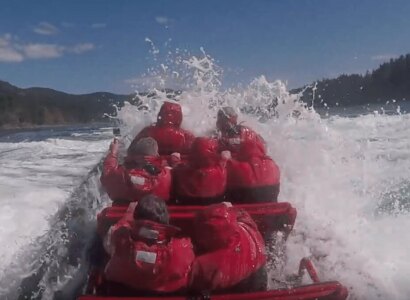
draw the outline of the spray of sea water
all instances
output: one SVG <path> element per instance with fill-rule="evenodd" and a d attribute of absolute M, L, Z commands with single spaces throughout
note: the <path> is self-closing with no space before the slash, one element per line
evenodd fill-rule
<path fill-rule="evenodd" d="M 307 256 L 312 257 L 322 280 L 338 280 L 349 288 L 351 299 L 408 299 L 410 288 L 407 281 L 410 276 L 410 241 L 406 229 L 410 227 L 409 210 L 409 198 L 410 182 L 407 177 L 410 167 L 409 151 L 410 145 L 410 119 L 408 115 L 396 115 L 392 116 L 372 114 L 355 118 L 332 117 L 323 119 L 316 112 L 299 101 L 298 96 L 289 94 L 284 83 L 280 81 L 269 82 L 263 75 L 254 79 L 248 86 L 226 89 L 222 87 L 223 71 L 204 50 L 198 57 L 179 52 L 168 57 L 146 73 L 144 83 L 153 93 L 138 95 L 140 105 L 125 104 L 118 112 L 117 118 L 124 136 L 123 145 L 124 150 L 136 132 L 155 120 L 161 104 L 164 100 L 176 100 L 182 105 L 184 114 L 183 127 L 191 130 L 197 135 L 206 135 L 214 129 L 216 112 L 220 106 L 230 105 L 237 109 L 241 120 L 261 134 L 267 142 L 269 153 L 281 168 L 281 192 L 278 201 L 287 201 L 297 208 L 298 216 L 294 230 L 287 243 L 287 260 L 284 270 L 288 274 L 295 271 L 300 258 Z M 35 255 L 40 255 L 46 262 L 46 267 L 39 282 L 43 299 L 49 299 L 55 290 L 61 289 L 68 282 L 86 265 L 84 255 L 78 253 L 85 248 L 91 230 L 83 230 L 92 226 L 96 212 L 109 202 L 99 188 L 98 178 L 99 174 L 97 167 L 81 187 L 77 189 L 49 223 L 53 226 L 47 233 L 30 244 L 16 255 L 5 251 L 7 260 L 1 264 L 0 282 L 8 282 L 0 285 L 0 294 L 11 295 L 16 283 L 38 265 Z M 164 92 L 163 88 L 171 86 L 182 89 L 181 93 Z M 100 147 L 103 152 L 109 144 L 106 140 Z M 75 231 L 74 248 L 71 233 Z M 75 249 L 76 255 L 69 254 Z M 57 172 L 61 167 L 55 166 Z"/>

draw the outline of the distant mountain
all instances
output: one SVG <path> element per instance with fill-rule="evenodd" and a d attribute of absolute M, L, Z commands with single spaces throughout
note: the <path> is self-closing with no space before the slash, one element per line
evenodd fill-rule
<path fill-rule="evenodd" d="M 103 92 L 79 95 L 73 95 L 51 89 L 34 87 L 25 89 L 18 88 L 5 81 L 0 81 L 0 128 L 23 127 L 31 127 L 41 125 L 49 125 L 97 122 L 104 121 L 104 114 L 115 114 L 114 104 L 121 107 L 125 101 L 136 102 L 140 100 L 133 95 L 119 95 Z M 315 107 L 325 107 L 363 105 L 371 103 L 379 103 L 383 104 L 391 100 L 406 101 L 410 100 L 410 53 L 399 57 L 381 65 L 375 70 L 364 75 L 342 75 L 334 79 L 323 79 L 311 85 L 296 89 L 290 92 L 302 92 L 302 100 L 311 106 L 313 102 Z M 164 90 L 170 96 L 181 93 L 180 91 Z M 155 96 L 151 93 L 146 95 Z"/>
<path fill-rule="evenodd" d="M 99 92 L 90 94 L 76 95 L 69 94 L 58 91 L 52 89 L 35 87 L 31 88 L 23 89 L 16 87 L 7 82 L 0 81 L 0 128 L 21 127 L 29 127 L 41 125 L 67 124 L 97 122 L 104 121 L 104 114 L 115 114 L 115 109 L 113 105 L 122 106 L 125 100 L 132 102 L 132 95 L 119 95 L 103 92 Z"/>
<path fill-rule="evenodd" d="M 302 100 L 310 105 L 313 101 L 315 107 L 322 107 L 326 105 L 330 107 L 335 106 L 341 106 L 362 105 L 370 103 L 385 103 L 392 100 L 410 100 L 410 53 L 399 57 L 381 65 L 375 70 L 364 75 L 352 74 L 354 75 L 347 75 L 343 74 L 335 79 L 324 79 L 317 82 L 315 92 L 313 83 L 310 87 L 305 87 L 292 91 L 299 92 L 305 89 L 302 96 Z"/>

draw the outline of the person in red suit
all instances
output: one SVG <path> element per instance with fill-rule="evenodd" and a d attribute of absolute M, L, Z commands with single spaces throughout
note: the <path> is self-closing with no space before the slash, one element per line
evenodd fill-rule
<path fill-rule="evenodd" d="M 132 219 L 126 216 L 110 229 L 107 237 L 108 241 L 106 248 L 111 256 L 105 268 L 105 276 L 107 280 L 118 283 L 137 291 L 156 294 L 181 292 L 187 288 L 192 264 L 195 257 L 192 244 L 190 239 L 176 236 L 179 232 L 179 228 L 169 225 L 169 215 L 165 202 L 154 195 L 147 195 L 136 204 Z"/>
<path fill-rule="evenodd" d="M 227 163 L 228 178 L 227 187 L 227 200 L 235 204 L 242 203 L 272 202 L 277 202 L 280 186 L 280 172 L 279 168 L 276 164 L 270 157 L 266 155 L 266 151 L 264 146 L 259 140 L 249 140 L 243 142 L 240 146 L 239 152 L 235 158 L 230 159 Z"/>
<path fill-rule="evenodd" d="M 197 292 L 212 291 L 224 291 L 233 290 L 237 292 L 240 291 L 262 290 L 266 289 L 267 280 L 265 266 L 266 262 L 265 243 L 256 225 L 248 213 L 245 211 L 234 207 L 229 203 L 225 203 L 215 204 L 208 207 L 198 213 L 195 220 L 195 235 L 193 240 L 197 248 L 197 256 L 193 262 L 190 283 L 190 289 Z"/>
<path fill-rule="evenodd" d="M 256 140 L 265 143 L 262 137 L 250 128 L 241 124 L 238 124 L 238 116 L 234 109 L 230 106 L 221 108 L 218 112 L 216 126 L 219 133 L 219 150 L 222 151 L 227 150 L 231 151 L 232 155 L 235 156 L 238 151 L 240 146 L 242 142 L 249 140 Z"/>
<path fill-rule="evenodd" d="M 217 140 L 203 137 L 198 137 L 193 143 L 191 152 L 187 162 L 179 164 L 173 171 L 173 194 L 178 204 L 187 205 L 205 205 L 222 202 L 225 197 L 225 192 L 227 177 L 226 166 L 226 160 L 222 158 L 218 151 L 218 144 Z"/>
<path fill-rule="evenodd" d="M 188 154 L 195 137 L 192 133 L 180 127 L 183 119 L 182 110 L 180 105 L 176 103 L 164 102 L 157 117 L 157 123 L 150 126 L 146 127 L 136 136 L 131 144 L 135 143 L 142 138 L 147 137 L 153 138 L 157 141 L 160 155 L 170 155 L 174 153 Z"/>
<path fill-rule="evenodd" d="M 115 139 L 112 143 L 108 154 L 104 161 L 102 174 L 100 179 L 102 184 L 110 198 L 117 204 L 126 203 L 137 201 L 147 194 L 153 194 L 167 201 L 170 199 L 171 185 L 171 170 L 158 154 L 158 146 L 156 141 L 151 138 L 144 138 L 128 147 L 127 155 L 123 164 L 119 164 L 118 159 L 119 142 Z"/>

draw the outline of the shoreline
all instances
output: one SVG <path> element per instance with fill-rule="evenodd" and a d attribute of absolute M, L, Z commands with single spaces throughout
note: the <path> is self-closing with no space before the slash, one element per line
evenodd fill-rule
<path fill-rule="evenodd" d="M 324 107 L 320 106 L 313 109 L 323 118 L 327 118 L 331 116 L 354 117 L 375 113 L 377 111 L 388 115 L 403 114 L 410 113 L 410 103 L 403 101 L 399 101 L 382 104 L 369 103 L 365 105 L 338 106 L 334 107 Z M 77 123 L 63 123 L 55 124 L 33 125 L 26 124 L 22 126 L 0 126 L 0 136 L 24 132 L 32 132 L 44 130 L 56 130 L 64 128 L 84 128 L 89 127 L 93 128 L 104 127 L 114 127 L 112 122 L 96 121 L 97 122 Z M 400 113 L 396 110 L 399 106 L 401 109 Z"/>
<path fill-rule="evenodd" d="M 55 130 L 66 128 L 84 128 L 89 127 L 94 128 L 105 127 L 110 127 L 114 126 L 110 123 L 104 122 L 93 122 L 91 123 L 74 123 L 56 124 L 42 125 L 38 125 L 23 127 L 0 128 L 0 136 L 4 136 L 6 135 L 24 132 L 32 132 L 44 130 L 52 130 L 57 129 Z"/>

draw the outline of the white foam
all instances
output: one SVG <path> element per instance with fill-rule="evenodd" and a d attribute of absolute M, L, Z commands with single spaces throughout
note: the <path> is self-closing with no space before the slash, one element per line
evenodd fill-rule
<path fill-rule="evenodd" d="M 55 214 L 62 203 L 66 200 L 73 189 L 78 186 L 90 168 L 98 162 L 108 146 L 108 141 L 103 140 L 97 141 L 81 141 L 58 139 L 48 139 L 44 141 L 12 143 L 0 143 L 0 160 L 1 164 L 0 175 L 0 197 L 1 201 L 0 218 L 0 244 L 4 245 L 0 249 L 0 280 L 6 274 L 5 270 L 17 253 L 23 250 L 25 246 L 49 229 L 48 219 Z"/>
<path fill-rule="evenodd" d="M 220 86 L 221 73 L 210 57 L 205 57 L 185 60 L 192 73 L 190 78 L 194 81 L 178 98 L 185 112 L 183 126 L 198 135 L 206 134 L 214 128 L 217 108 L 223 105 L 232 105 L 238 110 L 260 108 L 252 115 L 240 115 L 240 119 L 263 135 L 267 142 L 270 153 L 280 166 L 282 174 L 280 201 L 289 201 L 299 210 L 294 232 L 288 242 L 289 260 L 285 270 L 295 272 L 299 261 L 303 256 L 314 256 L 322 280 L 338 280 L 348 287 L 353 299 L 407 299 L 410 294 L 410 287 L 405 280 L 410 274 L 410 241 L 407 237 L 410 220 L 407 213 L 402 211 L 398 217 L 390 214 L 379 216 L 375 213 L 386 192 L 403 183 L 408 177 L 410 165 L 408 158 L 410 118 L 406 115 L 391 116 L 375 114 L 352 119 L 339 117 L 321 119 L 318 114 L 296 101 L 297 97 L 288 93 L 284 84 L 280 81 L 270 82 L 261 76 L 242 89 L 225 90 Z M 139 111 L 134 107 L 126 106 L 119 112 L 126 128 L 139 128 L 155 120 L 161 102 L 167 99 L 160 93 L 155 99 L 143 98 L 144 104 L 150 109 L 150 113 Z M 277 99 L 278 105 L 274 111 L 268 109 L 272 99 Z M 299 113 L 298 117 L 292 117 L 295 110 Z"/>

